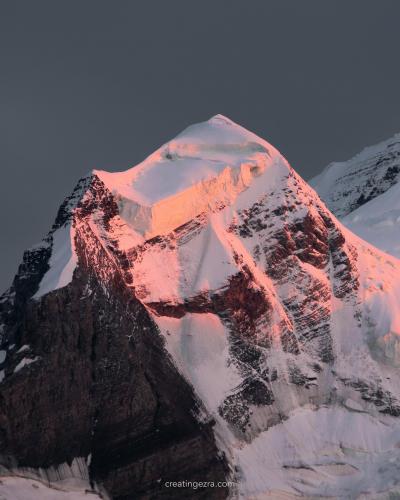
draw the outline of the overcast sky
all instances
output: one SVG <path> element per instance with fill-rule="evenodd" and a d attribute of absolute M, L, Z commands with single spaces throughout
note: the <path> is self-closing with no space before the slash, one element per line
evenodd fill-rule
<path fill-rule="evenodd" d="M 311 177 L 331 161 L 346 159 L 365 146 L 380 141 L 400 130 L 400 99 L 399 31 L 400 2 L 396 0 L 240 0 L 202 0 L 34 1 L 2 0 L 0 4 L 0 210 L 1 236 L 0 290 L 9 285 L 25 248 L 39 241 L 50 228 L 58 207 L 80 177 L 93 168 L 121 170 L 135 164 L 188 125 L 221 113 L 255 132 L 276 146 L 305 178 Z"/>

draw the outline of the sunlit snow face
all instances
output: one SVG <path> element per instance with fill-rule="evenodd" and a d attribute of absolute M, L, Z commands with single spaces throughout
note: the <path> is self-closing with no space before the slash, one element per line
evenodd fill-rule
<path fill-rule="evenodd" d="M 147 238 L 170 231 L 195 217 L 204 211 L 212 211 L 216 206 L 229 205 L 252 183 L 254 178 L 260 176 L 272 162 L 273 156 L 278 154 L 273 147 L 255 135 L 221 116 L 217 116 L 206 122 L 191 126 L 151 155 L 139 165 L 125 172 L 117 173 L 96 172 L 116 198 L 122 218 L 134 229 Z"/>

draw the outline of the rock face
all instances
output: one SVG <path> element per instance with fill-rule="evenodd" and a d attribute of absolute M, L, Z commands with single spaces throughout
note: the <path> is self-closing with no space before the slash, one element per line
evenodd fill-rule
<path fill-rule="evenodd" d="M 312 190 L 271 145 L 219 115 L 209 121 L 189 128 L 138 166 L 120 175 L 95 172 L 82 180 L 61 207 L 54 226 L 42 244 L 26 252 L 14 283 L 1 299 L 2 343 L 0 397 L 0 448 L 2 465 L 10 469 L 55 467 L 83 456 L 92 481 L 114 498 L 238 498 L 349 497 L 397 491 L 400 435 L 399 347 L 400 321 L 400 263 L 354 236 L 340 224 Z M 137 216 L 137 204 L 151 200 L 173 211 L 177 198 L 191 204 L 184 218 L 151 211 L 147 234 Z M 164 481 L 231 481 L 237 486 L 193 489 L 167 489 Z M 149 190 L 153 172 L 160 172 L 178 177 L 175 183 Z M 213 198 L 203 204 L 205 193 L 214 193 Z"/>
<path fill-rule="evenodd" d="M 174 480 L 223 481 L 227 473 L 227 464 L 216 448 L 211 421 L 197 418 L 202 408 L 192 389 L 177 371 L 166 353 L 157 328 L 144 307 L 128 289 L 123 278 L 123 267 L 113 260 L 94 235 L 86 218 L 96 210 L 99 224 L 105 229 L 116 212 L 116 205 L 98 180 L 91 178 L 80 182 L 79 189 L 84 185 L 83 197 L 74 209 L 73 223 L 76 230 L 75 244 L 79 262 L 72 281 L 66 286 L 35 300 L 26 300 L 36 292 L 50 253 L 48 246 L 27 252 L 11 289 L 2 301 L 7 356 L 5 361 L 0 404 L 1 451 L 4 465 L 43 468 L 72 461 L 75 457 L 92 457 L 88 462 L 92 480 L 101 483 L 113 497 L 119 499 L 168 497 L 168 492 L 158 480 Z M 225 498 L 226 490 L 221 489 L 191 492 L 194 498 Z M 66 208 L 74 196 L 60 208 L 53 230 L 68 222 L 72 215 Z M 174 492 L 175 498 L 187 498 L 188 490 L 183 488 Z M 18 369 L 24 359 L 31 362 Z"/>

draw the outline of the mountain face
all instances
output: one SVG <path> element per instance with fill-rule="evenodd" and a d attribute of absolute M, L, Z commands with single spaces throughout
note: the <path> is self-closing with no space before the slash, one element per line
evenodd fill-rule
<path fill-rule="evenodd" d="M 345 162 L 338 162 L 328 165 L 322 173 L 310 181 L 311 186 L 315 189 L 330 209 L 350 230 L 375 246 L 399 258 L 400 252 L 400 133 L 386 141 L 365 149 L 353 158 Z"/>
<path fill-rule="evenodd" d="M 117 499 L 182 498 L 386 498 L 400 491 L 400 343 L 400 262 L 355 236 L 338 221 L 273 146 L 219 114 L 208 121 L 189 127 L 134 168 L 118 173 L 94 171 L 82 180 L 61 206 L 52 229 L 42 243 L 26 252 L 11 288 L 1 297 L 0 461 L 5 473 L 51 480 L 77 478 L 88 481 L 94 492 Z M 168 489 L 166 480 L 224 483 L 218 487 Z"/>

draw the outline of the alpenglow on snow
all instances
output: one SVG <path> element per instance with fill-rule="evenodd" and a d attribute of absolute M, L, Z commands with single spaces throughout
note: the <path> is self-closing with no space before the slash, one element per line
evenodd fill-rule
<path fill-rule="evenodd" d="M 120 500 L 130 498 L 274 498 L 383 498 L 400 493 L 400 377 L 399 373 L 400 295 L 400 261 L 374 247 L 347 229 L 273 146 L 220 114 L 205 122 L 190 126 L 135 167 L 118 174 L 95 170 L 82 179 L 61 206 L 51 230 L 42 243 L 26 251 L 11 288 L 0 299 L 1 344 L 0 423 L 1 463 L 10 476 L 48 478 L 51 486 L 86 485 L 92 492 Z M 221 483 L 221 488 L 166 490 L 166 482 L 182 480 Z M 18 488 L 18 480 L 7 480 L 0 488 Z"/>

